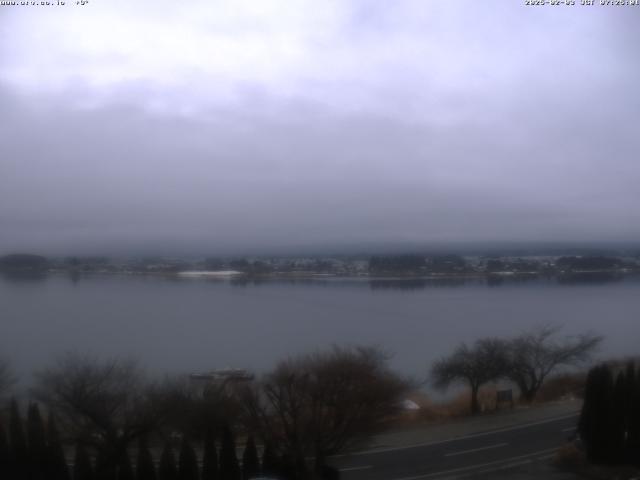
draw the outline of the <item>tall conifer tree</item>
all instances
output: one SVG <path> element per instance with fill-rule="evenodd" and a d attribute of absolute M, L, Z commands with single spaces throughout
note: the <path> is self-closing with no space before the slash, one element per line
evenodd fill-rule
<path fill-rule="evenodd" d="M 220 476 L 221 480 L 240 480 L 241 475 L 237 457 L 235 441 L 231 429 L 227 426 L 224 427 L 223 432 L 220 456 Z"/>
<path fill-rule="evenodd" d="M 276 476 L 279 472 L 279 464 L 278 459 L 270 444 L 269 443 L 265 443 L 262 456 L 261 471 L 262 475 L 267 477 L 272 476 Z"/>
<path fill-rule="evenodd" d="M 167 442 L 165 445 L 161 455 L 159 468 L 158 472 L 158 476 L 159 480 L 178 480 L 178 471 L 176 465 L 175 457 L 171 445 Z"/>
<path fill-rule="evenodd" d="M 30 480 L 43 480 L 48 470 L 48 455 L 45 430 L 39 408 L 37 404 L 33 403 L 28 406 L 27 423 L 28 453 L 29 459 L 29 476 Z"/>
<path fill-rule="evenodd" d="M 198 462 L 195 451 L 186 436 L 184 436 L 181 445 L 179 457 L 179 476 L 180 480 L 198 480 L 199 475 Z"/>
<path fill-rule="evenodd" d="M 48 480 L 70 480 L 69 470 L 60 436 L 54 414 L 50 411 L 47 422 L 47 448 Z"/>
<path fill-rule="evenodd" d="M 11 465 L 11 473 L 14 480 L 23 480 L 27 479 L 28 473 L 28 450 L 19 409 L 17 402 L 14 398 L 11 402 L 10 413 L 10 427 Z"/>
<path fill-rule="evenodd" d="M 0 478 L 11 478 L 10 463 L 11 465 L 11 457 L 10 448 L 4 427 L 0 420 Z"/>
<path fill-rule="evenodd" d="M 627 445 L 627 460 L 632 464 L 640 467 L 640 369 L 638 369 L 635 377 L 632 406 L 630 414 L 629 429 L 629 433 Z"/>
<path fill-rule="evenodd" d="M 138 444 L 137 469 L 137 480 L 157 480 L 157 476 L 153 458 L 149 449 L 146 437 L 140 437 Z"/>
<path fill-rule="evenodd" d="M 245 480 L 251 479 L 259 474 L 259 462 L 256 445 L 254 441 L 253 436 L 249 436 L 246 443 L 245 448 L 243 452 L 242 463 L 242 478 Z"/>
<path fill-rule="evenodd" d="M 107 453 L 104 449 L 100 449 L 96 456 L 94 470 L 94 476 L 96 480 L 116 480 L 117 470 L 117 464 L 114 460 L 114 456 Z"/>
<path fill-rule="evenodd" d="M 128 452 L 125 451 L 120 457 L 118 464 L 117 471 L 117 480 L 135 480 L 135 477 Z"/>
<path fill-rule="evenodd" d="M 634 451 L 634 410 L 635 406 L 634 403 L 636 396 L 636 373 L 635 362 L 631 361 L 627 364 L 624 375 L 625 381 L 625 389 L 624 418 L 626 430 L 626 434 L 625 445 L 623 455 L 625 463 L 632 464 L 635 456 Z"/>
<path fill-rule="evenodd" d="M 210 428 L 205 434 L 203 458 L 202 476 L 202 480 L 219 480 L 219 471 L 218 458 L 215 440 L 215 436 L 212 430 Z"/>
<path fill-rule="evenodd" d="M 611 464 L 619 464 L 623 463 L 626 449 L 627 427 L 626 419 L 627 399 L 626 400 L 627 388 L 625 374 L 621 371 L 616 377 L 612 393 L 611 401 L 609 407 L 609 422 L 606 436 L 608 440 L 608 451 L 607 462 Z"/>
<path fill-rule="evenodd" d="M 73 471 L 73 480 L 94 480 L 94 470 L 88 453 L 84 447 L 80 444 L 76 445 L 75 453 Z"/>
<path fill-rule="evenodd" d="M 610 456 L 610 447 L 607 437 L 610 429 L 611 405 L 613 385 L 612 375 L 609 367 L 605 364 L 591 369 L 588 374 L 585 387 L 585 397 L 578 427 L 580 435 L 586 447 L 587 458 L 594 463 L 608 463 Z"/>

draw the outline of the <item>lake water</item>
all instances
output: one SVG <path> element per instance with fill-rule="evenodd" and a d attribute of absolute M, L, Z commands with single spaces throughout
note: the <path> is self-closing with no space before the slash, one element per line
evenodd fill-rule
<path fill-rule="evenodd" d="M 592 330 L 607 336 L 599 356 L 621 356 L 640 352 L 640 280 L 636 277 L 598 282 L 561 282 L 553 278 L 489 283 L 484 279 L 445 281 L 370 281 L 362 279 L 341 279 L 251 282 L 133 276 L 85 276 L 73 278 L 63 274 L 34 279 L 0 277 L 0 355 L 10 358 L 17 373 L 27 382 L 31 372 L 47 366 L 58 353 L 73 349 L 105 355 L 135 355 L 151 372 L 190 372 L 229 367 L 263 371 L 285 356 L 337 344 L 377 344 L 394 353 L 392 364 L 398 371 L 423 378 L 431 362 L 462 342 L 488 335 L 511 335 L 541 323 L 563 324 L 567 335 Z"/>

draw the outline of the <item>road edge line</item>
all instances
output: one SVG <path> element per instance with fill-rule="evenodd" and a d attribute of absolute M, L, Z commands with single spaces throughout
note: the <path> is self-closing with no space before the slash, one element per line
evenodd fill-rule
<path fill-rule="evenodd" d="M 517 464 L 527 461 L 532 461 L 535 456 L 548 453 L 557 450 L 557 447 L 552 448 L 517 456 L 507 458 L 490 462 L 463 467 L 420 475 L 395 478 L 391 480 L 419 480 L 438 477 L 467 471 L 474 472 L 474 470 L 496 465 L 510 465 L 517 461 Z"/>
<path fill-rule="evenodd" d="M 338 458 L 351 457 L 397 451 L 436 445 L 485 436 L 515 430 L 521 429 L 567 419 L 579 416 L 579 412 L 574 413 L 539 421 L 531 422 L 524 424 L 501 428 L 494 430 L 480 432 L 463 436 L 455 437 L 444 440 L 433 441 L 397 447 L 377 448 L 344 454 L 334 455 L 328 458 Z"/>

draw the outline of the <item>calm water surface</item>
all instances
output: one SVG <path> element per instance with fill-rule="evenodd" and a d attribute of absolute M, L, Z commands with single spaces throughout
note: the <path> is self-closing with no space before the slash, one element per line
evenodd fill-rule
<path fill-rule="evenodd" d="M 493 286 L 481 279 L 463 281 L 407 282 L 332 279 L 312 281 L 270 281 L 262 283 L 176 279 L 136 276 L 88 276 L 72 278 L 65 275 L 51 275 L 40 279 L 0 278 L 0 354 L 10 358 L 18 374 L 25 380 L 35 370 L 45 367 L 55 355 L 70 349 L 84 350 L 104 355 L 134 355 L 152 372 L 190 372 L 230 366 L 261 370 L 267 369 L 284 356 L 336 344 L 379 344 L 395 354 L 391 364 L 400 371 L 419 377 L 424 376 L 431 361 L 448 352 L 459 342 L 487 335 L 511 335 L 538 324 L 549 322 L 564 325 L 567 334 L 593 330 L 607 335 L 601 355 L 623 355 L 640 352 L 640 281 L 634 277 L 604 282 L 561 282 L 554 280 L 507 281 Z"/>

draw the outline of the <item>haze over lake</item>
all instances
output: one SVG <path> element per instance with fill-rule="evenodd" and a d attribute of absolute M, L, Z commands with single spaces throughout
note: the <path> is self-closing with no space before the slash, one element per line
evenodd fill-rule
<path fill-rule="evenodd" d="M 563 324 L 567 335 L 591 330 L 606 335 L 600 357 L 613 357 L 636 353 L 640 332 L 640 302 L 637 295 L 640 279 L 634 276 L 607 282 L 561 283 L 557 279 L 509 280 L 493 286 L 482 279 L 439 281 L 370 281 L 366 279 L 337 279 L 253 282 L 114 275 L 72 277 L 65 275 L 52 275 L 36 279 L 18 279 L 0 276 L 0 296 L 2 331 L 0 349 L 12 362 L 18 375 L 26 382 L 33 371 L 50 365 L 54 356 L 72 348 L 103 356 L 132 355 L 152 372 L 188 373 L 230 366 L 260 371 L 270 368 L 279 358 L 335 344 L 379 344 L 393 353 L 392 366 L 403 373 L 423 378 L 432 360 L 447 353 L 460 342 L 488 335 L 509 336 L 541 323 Z"/>

